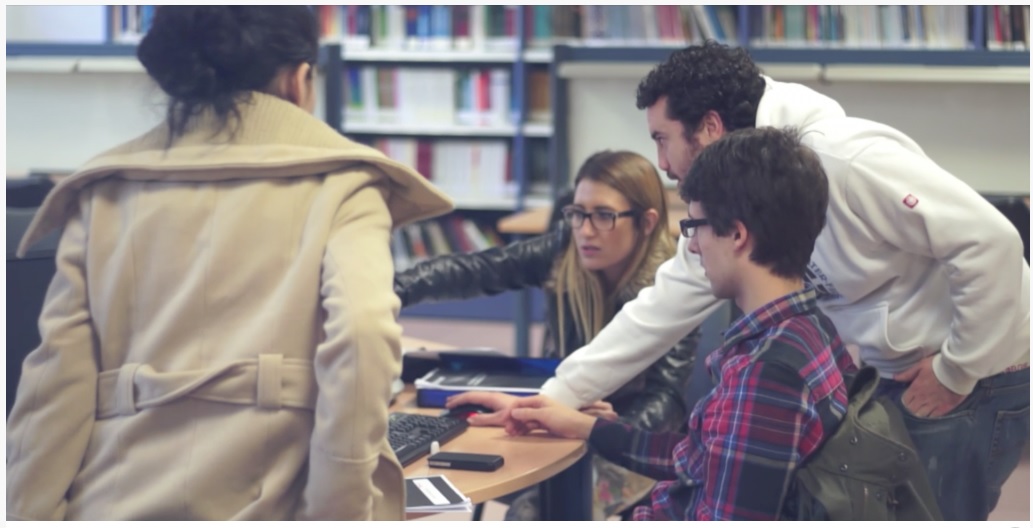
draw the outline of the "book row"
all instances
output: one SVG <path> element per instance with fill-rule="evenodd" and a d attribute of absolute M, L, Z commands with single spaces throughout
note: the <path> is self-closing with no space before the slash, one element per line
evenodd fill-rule
<path fill-rule="evenodd" d="M 639 45 L 693 43 L 711 39 L 760 47 L 817 46 L 853 48 L 902 48 L 961 49 L 984 45 L 991 50 L 1029 50 L 1029 5 L 985 5 L 984 27 L 976 29 L 973 5 L 750 5 L 743 10 L 734 5 L 625 5 L 621 6 L 577 5 L 490 6 L 462 5 L 350 5 L 346 6 L 315 6 L 322 40 L 343 43 L 346 50 L 379 49 L 414 50 L 517 50 L 517 11 L 523 8 L 523 27 L 528 47 L 547 47 L 554 44 Z M 146 32 L 159 6 L 149 5 L 109 6 L 113 41 L 135 45 Z M 747 29 L 747 35 L 738 35 L 743 26 Z M 745 14 L 745 25 L 738 19 Z"/>
<path fill-rule="evenodd" d="M 408 67 L 363 65 L 345 67 L 344 121 L 351 124 L 450 125 L 492 126 L 516 124 L 517 119 L 517 101 L 511 96 L 514 92 L 510 70 L 506 68 L 471 68 Z M 527 81 L 528 112 L 526 121 L 546 122 L 551 117 L 551 100 L 548 70 L 534 69 L 528 72 Z"/>
<path fill-rule="evenodd" d="M 456 200 L 477 200 L 515 198 L 516 188 L 512 178 L 510 141 L 502 139 L 466 140 L 397 138 L 376 138 L 371 144 L 390 158 L 416 169 L 444 192 Z"/>
<path fill-rule="evenodd" d="M 986 23 L 987 48 L 991 50 L 1028 50 L 1030 45 L 1030 30 L 1029 26 L 1030 6 L 1026 5 L 1009 6 L 1005 5 L 987 6 Z"/>
<path fill-rule="evenodd" d="M 362 5 L 332 6 L 316 6 L 320 27 L 320 39 L 342 42 L 348 50 L 375 48 L 425 50 L 461 50 L 482 49 L 515 50 L 517 43 L 515 25 L 516 6 L 381 5 L 377 6 Z"/>
<path fill-rule="evenodd" d="M 516 109 L 512 94 L 510 70 L 503 68 L 431 68 L 408 67 L 348 66 L 345 73 L 345 123 L 355 123 L 500 125 L 513 123 Z"/>
<path fill-rule="evenodd" d="M 748 42 L 755 46 L 820 46 L 854 48 L 908 48 L 963 49 L 972 47 L 973 35 L 971 8 L 965 5 L 947 6 L 925 5 L 869 5 L 839 6 L 796 5 L 776 6 L 767 5 L 748 7 L 749 29 Z"/>
<path fill-rule="evenodd" d="M 540 5 L 526 6 L 409 5 L 405 6 L 318 6 L 322 39 L 329 41 L 341 41 L 347 50 L 383 49 L 430 50 L 516 50 L 518 10 L 523 9 L 524 34 L 530 47 L 546 47 L 559 43 L 571 43 L 582 40 L 589 44 L 604 41 L 651 43 L 656 42 L 678 43 L 706 38 L 734 39 L 735 6 L 618 6 Z"/>
<path fill-rule="evenodd" d="M 411 224 L 394 231 L 391 240 L 392 254 L 396 271 L 404 271 L 415 264 L 432 257 L 457 253 L 475 252 L 503 245 L 503 240 L 493 227 L 485 224 L 480 224 L 459 214 L 454 213 L 446 216 Z"/>

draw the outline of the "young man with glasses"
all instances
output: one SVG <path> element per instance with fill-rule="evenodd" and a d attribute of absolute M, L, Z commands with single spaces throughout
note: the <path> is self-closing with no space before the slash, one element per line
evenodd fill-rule
<path fill-rule="evenodd" d="M 817 290 L 820 305 L 836 325 L 845 342 L 858 347 L 861 361 L 877 368 L 883 378 L 882 390 L 901 408 L 946 520 L 985 520 L 999 498 L 1001 487 L 1027 448 L 1029 436 L 1029 273 L 1021 238 L 1010 222 L 979 194 L 931 160 L 912 139 L 891 127 L 846 115 L 838 103 L 802 85 L 778 82 L 762 74 L 744 50 L 710 42 L 677 50 L 638 85 L 637 106 L 646 110 L 650 133 L 658 148 L 658 165 L 671 179 L 682 180 L 704 148 L 733 130 L 765 126 L 798 126 L 804 143 L 816 151 L 828 176 L 830 195 L 827 226 L 816 241 L 806 279 Z M 590 343 L 571 355 L 542 392 L 574 408 L 592 401 L 637 372 L 688 328 L 696 328 L 719 306 L 697 261 L 681 252 L 659 269 L 654 288 L 645 289 Z"/>
<path fill-rule="evenodd" d="M 634 520 L 776 520 L 781 515 L 794 470 L 833 433 L 845 414 L 848 395 L 842 374 L 855 368 L 831 321 L 817 308 L 817 292 L 804 281 L 814 242 L 824 225 L 829 186 L 820 162 L 794 131 L 759 127 L 731 133 L 702 152 L 679 191 L 689 206 L 690 218 L 681 221 L 682 233 L 688 240 L 687 252 L 698 255 L 714 297 L 733 300 L 744 314 L 726 332 L 723 346 L 708 356 L 706 365 L 718 386 L 697 403 L 688 421 L 688 433 L 655 433 L 573 410 L 544 396 L 525 398 L 512 413 L 514 419 L 535 423 L 557 435 L 588 440 L 595 452 L 629 469 L 659 480 L 648 505 L 635 508 Z"/>

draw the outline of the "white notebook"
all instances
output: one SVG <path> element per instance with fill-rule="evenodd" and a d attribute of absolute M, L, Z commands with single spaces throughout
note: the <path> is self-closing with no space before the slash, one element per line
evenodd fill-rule
<path fill-rule="evenodd" d="M 421 513 L 453 512 L 472 511 L 472 504 L 469 498 L 462 494 L 446 477 L 439 475 L 407 478 L 405 483 L 406 491 L 406 512 Z"/>

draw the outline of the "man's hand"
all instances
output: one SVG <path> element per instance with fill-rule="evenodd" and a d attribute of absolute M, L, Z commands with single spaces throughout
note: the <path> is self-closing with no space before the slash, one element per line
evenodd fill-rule
<path fill-rule="evenodd" d="M 933 356 L 928 356 L 909 369 L 894 376 L 895 381 L 910 382 L 910 385 L 905 391 L 902 397 L 902 402 L 907 410 L 916 416 L 921 417 L 933 418 L 942 416 L 953 410 L 965 399 L 966 395 L 957 394 L 944 386 L 935 376 L 932 365 Z"/>
<path fill-rule="evenodd" d="M 528 429 L 541 428 L 558 437 L 578 439 L 587 439 L 596 421 L 595 417 L 570 408 L 543 395 L 532 396 L 516 400 L 516 407 L 511 410 L 511 415 L 514 420 L 521 422 Z"/>
<path fill-rule="evenodd" d="M 476 426 L 507 426 L 507 431 L 511 428 L 506 423 L 511 422 L 510 411 L 518 397 L 498 392 L 476 392 L 467 392 L 449 397 L 446 401 L 446 407 L 450 409 L 463 404 L 476 404 L 491 408 L 496 412 L 471 415 L 467 419 L 468 424 Z"/>

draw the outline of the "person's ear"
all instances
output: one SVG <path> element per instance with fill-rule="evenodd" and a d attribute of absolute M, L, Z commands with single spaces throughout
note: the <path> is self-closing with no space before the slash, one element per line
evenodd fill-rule
<path fill-rule="evenodd" d="M 314 71 L 311 64 L 307 62 L 303 62 L 289 71 L 287 78 L 286 97 L 289 101 L 302 108 L 310 112 L 314 111 L 314 105 L 315 101 L 313 80 L 314 76 Z"/>
<path fill-rule="evenodd" d="M 708 140 L 706 144 L 711 143 L 719 139 L 725 134 L 726 130 L 725 126 L 721 117 L 718 113 L 713 110 L 708 110 L 704 115 L 701 121 L 701 131 Z"/>
<path fill-rule="evenodd" d="M 741 221 L 737 220 L 733 222 L 731 237 L 733 242 L 733 248 L 736 250 L 746 249 L 751 242 L 748 229 L 746 227 Z"/>
<path fill-rule="evenodd" d="M 642 229 L 645 236 L 649 237 L 655 228 L 656 230 L 659 219 L 659 214 L 656 209 L 650 208 L 643 213 L 641 217 Z"/>

